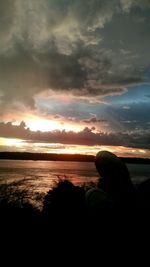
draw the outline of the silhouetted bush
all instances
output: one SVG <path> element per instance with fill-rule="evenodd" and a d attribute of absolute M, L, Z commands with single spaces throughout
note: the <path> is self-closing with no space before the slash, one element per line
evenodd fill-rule
<path fill-rule="evenodd" d="M 81 215 L 84 209 L 84 198 L 85 190 L 84 186 L 81 187 L 73 185 L 69 180 L 65 179 L 64 180 L 60 179 L 59 181 L 55 183 L 54 187 L 48 192 L 44 199 L 43 210 L 43 215 L 50 219 L 60 217 L 64 220 L 75 217 Z"/>

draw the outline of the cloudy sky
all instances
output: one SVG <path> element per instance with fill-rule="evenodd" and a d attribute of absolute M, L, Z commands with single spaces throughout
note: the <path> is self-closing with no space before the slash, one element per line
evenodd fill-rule
<path fill-rule="evenodd" d="M 94 154 L 101 149 L 107 149 L 122 156 L 131 156 L 150 157 L 150 30 L 150 0 L 144 0 L 20 0 L 0 0 L 0 151 L 23 151 Z"/>

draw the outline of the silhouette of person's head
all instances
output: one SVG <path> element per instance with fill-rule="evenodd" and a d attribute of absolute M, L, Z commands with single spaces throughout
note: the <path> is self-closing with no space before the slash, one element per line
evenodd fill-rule
<path fill-rule="evenodd" d="M 133 186 L 131 181 L 130 178 L 128 170 L 126 166 L 122 160 L 114 154 L 110 152 L 106 151 L 100 151 L 96 156 L 95 160 L 95 164 L 98 172 L 100 176 L 99 183 L 99 187 L 106 192 L 109 197 L 118 201 L 119 200 L 126 198 L 126 200 L 132 196 L 133 192 Z"/>

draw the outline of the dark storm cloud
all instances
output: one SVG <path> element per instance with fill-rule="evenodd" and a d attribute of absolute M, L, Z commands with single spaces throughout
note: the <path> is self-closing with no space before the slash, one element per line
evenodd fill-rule
<path fill-rule="evenodd" d="M 0 26 L 0 33 L 3 38 L 7 38 L 9 35 L 12 25 L 12 24 L 14 20 L 15 11 L 14 4 L 15 1 L 7 0 L 1 0 L 0 5 L 1 9 L 0 7 L 0 19 L 1 17 L 0 23 L 1 21 Z"/>
<path fill-rule="evenodd" d="M 149 149 L 150 147 L 150 132 L 145 130 L 146 131 L 125 132 L 107 133 L 101 132 L 97 133 L 93 132 L 95 129 L 95 127 L 90 128 L 86 126 L 82 131 L 78 132 L 69 131 L 69 132 L 57 130 L 49 132 L 39 132 L 41 131 L 34 132 L 26 128 L 25 122 L 21 122 L 19 126 L 16 126 L 9 122 L 10 123 L 0 123 L 0 137 L 11 138 L 18 138 L 28 141 L 26 142 L 30 142 L 37 143 L 35 142 L 52 143 L 82 145 L 86 145 L 90 146 L 97 145 L 113 145 L 129 147 Z"/>
<path fill-rule="evenodd" d="M 112 1 L 82 0 L 71 1 L 64 0 L 60 1 L 56 0 L 39 0 L 35 1 L 31 0 L 22 1 L 16 0 L 13 1 L 7 0 L 0 2 L 0 97 L 1 109 L 6 107 L 6 102 L 17 101 L 33 106 L 36 94 L 46 89 L 69 92 L 80 97 L 102 97 L 108 95 L 123 94 L 128 86 L 145 82 L 144 72 L 150 64 L 149 60 L 150 52 L 149 48 L 150 38 L 150 6 L 149 1 L 137 0 L 139 1 L 111 0 Z"/>

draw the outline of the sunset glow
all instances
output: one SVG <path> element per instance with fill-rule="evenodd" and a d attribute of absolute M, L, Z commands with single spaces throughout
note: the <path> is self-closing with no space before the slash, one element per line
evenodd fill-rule
<path fill-rule="evenodd" d="M 79 154 L 94 154 L 101 149 L 110 150 L 118 155 L 138 157 L 150 157 L 150 51 L 149 47 L 150 39 L 150 6 L 149 1 L 120 0 L 110 1 L 57 1 L 53 0 L 23 1 L 0 1 L 1 18 L 0 37 L 0 151 L 26 151 L 37 152 Z"/>
<path fill-rule="evenodd" d="M 11 146 L 17 147 L 21 147 L 23 144 L 22 145 L 23 141 L 23 140 L 12 138 L 0 138 L 0 146 L 6 146 L 10 147 L 8 146 L 13 147 Z"/>
<path fill-rule="evenodd" d="M 96 155 L 99 151 L 103 150 L 107 150 L 119 156 L 126 157 L 143 157 L 145 158 L 150 156 L 150 150 L 137 149 L 129 148 L 121 146 L 94 146 L 74 145 L 70 145 L 58 143 L 50 143 L 52 144 L 46 143 L 35 143 L 31 144 L 22 140 L 16 139 L 4 138 L 0 138 L 0 147 L 2 151 L 4 146 L 6 151 L 20 151 L 24 152 L 24 151 L 40 153 L 48 153 L 69 154 L 79 154 L 92 155 Z"/>
<path fill-rule="evenodd" d="M 61 128 L 60 127 L 59 123 L 56 123 L 58 122 L 43 119 L 33 118 L 34 119 L 30 119 L 28 120 L 27 118 L 27 124 L 30 129 L 30 130 L 35 131 L 43 131 L 41 132 L 51 131 L 57 129 Z"/>
<path fill-rule="evenodd" d="M 81 125 L 75 125 L 67 122 L 57 121 L 53 119 L 45 119 L 39 118 L 35 116 L 31 116 L 28 118 L 27 116 L 26 120 L 26 124 L 28 128 L 29 127 L 31 131 L 40 131 L 45 132 L 57 130 L 74 131 L 76 132 L 83 128 L 82 127 Z"/>

